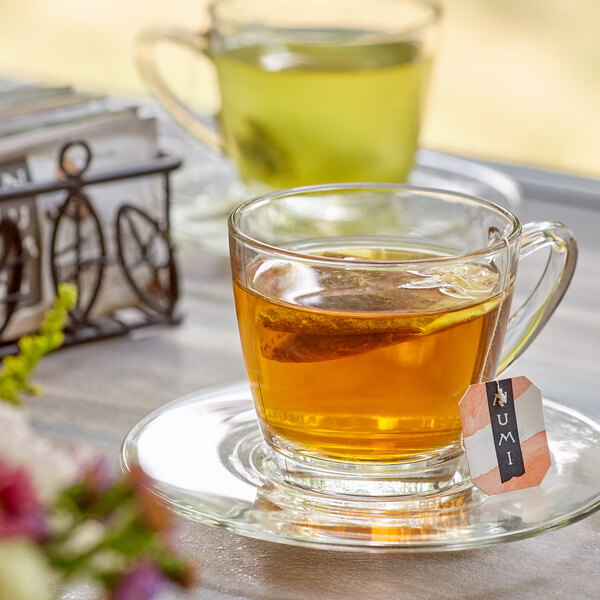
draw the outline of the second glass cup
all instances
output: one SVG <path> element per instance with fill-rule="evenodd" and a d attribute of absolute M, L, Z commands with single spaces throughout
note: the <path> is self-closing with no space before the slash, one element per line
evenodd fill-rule
<path fill-rule="evenodd" d="M 469 483 L 463 463 L 458 402 L 470 384 L 495 378 L 537 335 L 565 292 L 575 267 L 577 248 L 569 229 L 553 222 L 522 225 L 509 211 L 486 201 L 455 193 L 383 184 L 337 184 L 276 192 L 240 205 L 229 218 L 230 248 L 238 320 L 246 367 L 263 436 L 273 449 L 286 478 L 301 486 L 358 495 L 409 495 L 454 490 Z M 549 262 L 529 300 L 508 318 L 519 258 L 542 247 L 550 247 Z"/>
<path fill-rule="evenodd" d="M 243 180 L 248 184 L 270 189 L 340 181 L 406 181 L 416 151 L 424 99 L 431 68 L 440 9 L 438 3 L 431 0 L 268 0 L 215 0 L 209 4 L 210 27 L 205 31 L 164 28 L 145 32 L 138 44 L 138 66 L 148 86 L 179 123 L 205 143 L 224 152 L 234 162 Z M 222 106 L 213 128 L 170 89 L 161 71 L 155 50 L 164 42 L 183 46 L 211 60 L 216 69 Z"/>

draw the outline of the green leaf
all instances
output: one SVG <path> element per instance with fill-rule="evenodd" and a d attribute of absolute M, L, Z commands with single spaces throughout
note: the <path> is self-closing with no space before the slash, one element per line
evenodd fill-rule
<path fill-rule="evenodd" d="M 33 373 L 39 362 L 47 353 L 60 347 L 64 341 L 63 328 L 67 319 L 69 310 L 75 305 L 77 297 L 77 287 L 64 283 L 59 285 L 57 295 L 53 305 L 46 313 L 42 324 L 39 333 L 21 338 L 18 344 L 20 352 L 17 356 L 9 356 L 4 358 L 0 372 L 0 399 L 19 406 L 22 402 L 20 394 L 39 394 L 39 389 L 30 382 Z"/>

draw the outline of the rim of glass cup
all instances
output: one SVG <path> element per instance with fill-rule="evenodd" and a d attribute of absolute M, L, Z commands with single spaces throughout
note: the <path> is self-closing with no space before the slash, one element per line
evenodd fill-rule
<path fill-rule="evenodd" d="M 318 256 L 273 245 L 255 238 L 242 231 L 238 223 L 242 213 L 250 207 L 266 204 L 274 199 L 311 193 L 326 192 L 340 190 L 401 190 L 436 196 L 449 196 L 496 211 L 505 217 L 512 226 L 510 233 L 506 236 L 509 245 L 521 235 L 522 227 L 518 218 L 507 209 L 491 201 L 454 191 L 400 184 L 381 183 L 344 183 L 304 186 L 275 191 L 254 197 L 237 206 L 230 214 L 228 220 L 228 228 L 231 235 L 240 242 L 273 255 L 318 264 L 348 266 L 348 260 L 332 257 Z M 414 264 L 433 264 L 459 262 L 486 255 L 507 248 L 501 237 L 498 242 L 480 249 L 457 255 L 405 260 L 379 260 L 354 258 L 351 264 L 359 266 L 402 266 Z"/>
<path fill-rule="evenodd" d="M 408 26 L 400 27 L 393 34 L 389 32 L 380 32 L 381 37 L 387 39 L 391 37 L 402 37 L 406 35 L 421 31 L 437 23 L 441 18 L 443 11 L 440 0 L 400 0 L 406 4 L 418 5 L 427 10 L 427 14 L 420 20 Z M 241 0 L 213 0 L 209 3 L 208 10 L 213 25 L 221 23 L 238 24 L 252 22 L 240 16 L 232 17 L 224 17 L 218 13 L 221 7 L 231 3 L 239 2 Z M 255 0 L 248 0 L 252 4 Z"/>

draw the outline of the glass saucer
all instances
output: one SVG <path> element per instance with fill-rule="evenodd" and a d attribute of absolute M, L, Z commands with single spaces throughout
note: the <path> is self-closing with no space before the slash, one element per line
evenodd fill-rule
<path fill-rule="evenodd" d="M 552 400 L 544 399 L 545 419 L 553 463 L 541 486 L 489 497 L 471 485 L 463 494 L 445 499 L 432 494 L 410 501 L 388 496 L 376 497 L 334 495 L 302 489 L 281 479 L 272 451 L 262 441 L 253 409 L 249 387 L 245 382 L 197 392 L 170 403 L 146 417 L 132 429 L 125 440 L 122 451 L 122 468 L 126 472 L 136 461 L 151 479 L 153 489 L 175 513 L 192 520 L 262 540 L 327 549 L 413 552 L 462 550 L 525 538 L 567 525 L 584 517 L 600 507 L 600 424 L 593 419 Z"/>
<path fill-rule="evenodd" d="M 228 256 L 227 218 L 232 209 L 240 203 L 266 190 L 248 189 L 237 177 L 233 165 L 225 158 L 204 153 L 178 173 L 175 186 L 172 225 L 175 235 L 183 241 L 189 242 L 218 255 Z M 455 191 L 486 199 L 501 205 L 520 216 L 524 198 L 517 182 L 507 174 L 494 168 L 466 159 L 428 150 L 421 150 L 417 153 L 415 165 L 407 181 L 410 185 Z"/>

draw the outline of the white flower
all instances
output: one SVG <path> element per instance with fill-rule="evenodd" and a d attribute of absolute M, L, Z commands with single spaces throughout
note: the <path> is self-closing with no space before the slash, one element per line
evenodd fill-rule
<path fill-rule="evenodd" d="M 4 462 L 13 466 L 24 468 L 28 473 L 37 496 L 44 505 L 51 502 L 59 490 L 72 484 L 80 473 L 84 459 L 82 453 L 70 453 L 55 447 L 32 430 L 27 422 L 24 411 L 0 401 L 0 430 L 2 434 L 0 438 L 0 456 Z"/>
<path fill-rule="evenodd" d="M 53 581 L 50 569 L 41 550 L 34 543 L 23 540 L 8 540 L 0 542 L 0 600 L 48 600 L 50 593 L 50 587 Z"/>

